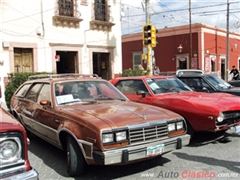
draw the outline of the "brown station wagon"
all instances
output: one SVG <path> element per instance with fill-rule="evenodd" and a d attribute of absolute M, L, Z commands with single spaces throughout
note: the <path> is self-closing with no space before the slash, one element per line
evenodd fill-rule
<path fill-rule="evenodd" d="M 67 170 L 70 176 L 80 175 L 84 170 L 85 165 L 102 165 L 125 164 L 158 156 L 176 149 L 180 149 L 185 145 L 189 144 L 190 136 L 186 134 L 186 123 L 183 117 L 171 111 L 157 107 L 133 102 L 129 101 L 124 95 L 106 80 L 101 79 L 96 75 L 64 74 L 56 75 L 39 75 L 29 77 L 29 80 L 22 84 L 14 94 L 11 101 L 11 112 L 25 127 L 29 132 L 34 134 L 54 145 L 67 152 Z"/>

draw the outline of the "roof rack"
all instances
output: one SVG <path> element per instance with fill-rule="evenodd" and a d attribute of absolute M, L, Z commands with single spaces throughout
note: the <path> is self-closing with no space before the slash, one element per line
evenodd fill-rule
<path fill-rule="evenodd" d="M 65 78 L 80 77 L 85 78 L 83 77 L 97 78 L 101 78 L 96 74 L 79 74 L 71 73 L 68 73 L 64 74 L 45 74 L 33 75 L 28 77 L 28 80 L 38 79 L 47 78 L 51 79 L 58 78 Z"/>

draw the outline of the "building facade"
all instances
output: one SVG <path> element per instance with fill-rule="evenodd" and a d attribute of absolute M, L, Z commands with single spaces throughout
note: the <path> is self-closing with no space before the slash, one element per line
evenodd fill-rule
<path fill-rule="evenodd" d="M 16 0 L 6 1 L 1 0 L 0 6 L 0 51 L 1 85 L 3 90 L 3 79 L 7 79 L 7 73 L 18 72 L 40 72 L 44 71 L 48 72 L 63 73 L 96 74 L 105 79 L 110 79 L 121 72 L 122 68 L 121 45 L 121 30 L 120 1 L 110 0 L 36 0 L 20 1 Z"/>
<path fill-rule="evenodd" d="M 161 72 L 175 71 L 177 69 L 201 69 L 207 72 L 214 72 L 218 71 L 224 80 L 234 64 L 240 70 L 240 33 L 230 32 L 229 31 L 227 39 L 227 30 L 203 24 L 193 24 L 190 26 L 182 26 L 170 28 L 159 29 L 157 35 L 158 46 L 154 48 L 152 55 L 152 64 L 159 66 Z M 122 45 L 123 69 L 136 68 L 141 64 L 145 69 L 147 66 L 147 62 L 141 60 L 141 55 L 145 52 L 142 43 L 142 32 L 137 34 L 133 34 L 122 36 Z M 226 44 L 228 38 L 228 54 L 226 49 L 227 43 Z"/>

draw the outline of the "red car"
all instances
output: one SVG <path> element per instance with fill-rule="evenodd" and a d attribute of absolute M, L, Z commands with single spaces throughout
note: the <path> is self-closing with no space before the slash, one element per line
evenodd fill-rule
<path fill-rule="evenodd" d="M 194 132 L 207 131 L 212 132 L 216 132 L 220 131 L 223 132 L 227 130 L 231 127 L 236 127 L 236 133 L 239 133 L 240 121 L 240 97 L 233 95 L 225 93 L 216 93 L 212 94 L 203 92 L 194 92 L 191 88 L 175 77 L 171 76 L 134 76 L 130 77 L 118 77 L 109 81 L 115 86 L 132 101 L 153 105 L 171 110 L 183 116 L 187 122 L 188 126 L 188 133 L 192 135 Z"/>
<path fill-rule="evenodd" d="M 33 169 L 30 165 L 30 163 L 28 157 L 28 144 L 27 135 L 25 130 L 23 126 L 12 116 L 5 110 L 1 107 L 0 108 L 0 116 L 1 114 L 0 123 L 0 179 L 6 179 L 11 180 L 9 179 L 20 180 L 38 180 L 38 175 L 37 171 Z"/>

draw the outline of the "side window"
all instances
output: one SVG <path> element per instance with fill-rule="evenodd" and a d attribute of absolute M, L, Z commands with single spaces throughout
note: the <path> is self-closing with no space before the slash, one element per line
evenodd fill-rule
<path fill-rule="evenodd" d="M 203 79 L 201 79 L 200 82 L 202 85 L 202 87 L 204 87 L 208 89 L 208 90 L 212 90 L 212 86 L 211 88 L 210 85 Z"/>
<path fill-rule="evenodd" d="M 195 89 L 199 87 L 199 80 L 197 79 L 188 78 L 184 79 L 181 79 L 182 81 L 190 87 Z"/>
<path fill-rule="evenodd" d="M 50 85 L 48 84 L 44 84 L 40 92 L 38 97 L 37 102 L 38 103 L 40 104 L 40 101 L 43 100 L 48 100 L 50 102 L 51 101 L 50 96 Z"/>
<path fill-rule="evenodd" d="M 116 86 L 116 88 L 120 90 L 123 94 L 136 94 L 137 89 L 138 90 L 142 90 L 148 93 L 148 91 L 145 85 L 142 80 L 128 80 L 124 81 L 120 81 Z"/>
<path fill-rule="evenodd" d="M 24 97 L 28 90 L 31 84 L 26 84 L 24 85 L 20 88 L 16 94 L 17 97 Z"/>
<path fill-rule="evenodd" d="M 36 102 L 37 98 L 37 96 L 42 85 L 43 84 L 35 84 L 35 86 L 34 84 L 28 93 L 26 97 L 27 100 L 28 98 L 28 100 Z"/>

